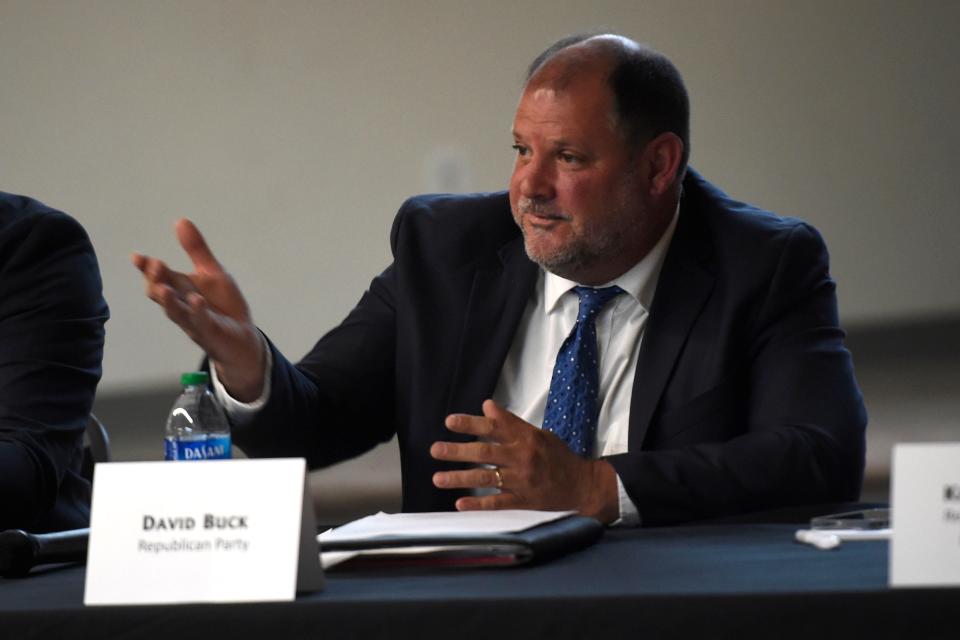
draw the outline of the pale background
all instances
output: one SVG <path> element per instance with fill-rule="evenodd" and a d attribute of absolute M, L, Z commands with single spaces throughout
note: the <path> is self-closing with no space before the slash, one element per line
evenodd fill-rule
<path fill-rule="evenodd" d="M 844 322 L 855 331 L 951 322 L 960 316 L 960 218 L 955 187 L 960 139 L 960 84 L 958 78 L 960 3 L 872 1 L 508 1 L 488 2 L 0 1 L 0 190 L 29 194 L 72 214 L 86 226 L 97 249 L 111 311 L 100 403 L 160 393 L 171 402 L 179 372 L 193 368 L 201 355 L 143 295 L 140 279 L 127 258 L 134 249 L 187 266 L 170 229 L 176 216 L 193 217 L 245 290 L 259 325 L 293 359 L 346 314 L 371 278 L 389 263 L 388 229 L 396 209 L 407 196 L 426 191 L 503 189 L 512 164 L 509 130 L 525 66 L 545 45 L 570 32 L 604 26 L 651 44 L 672 58 L 686 78 L 692 101 L 692 165 L 736 197 L 813 222 L 829 242 Z M 862 380 L 873 418 L 874 465 L 886 463 L 892 433 L 914 428 L 918 409 L 894 397 L 911 365 L 898 355 Z M 957 407 L 956 350 L 947 349 L 947 370 L 912 396 L 918 406 L 930 407 L 930 389 L 941 388 L 941 406 L 926 432 L 953 434 Z M 158 449 L 163 409 L 135 418 L 158 432 L 148 445 Z M 117 439 L 130 426 L 112 424 Z"/>

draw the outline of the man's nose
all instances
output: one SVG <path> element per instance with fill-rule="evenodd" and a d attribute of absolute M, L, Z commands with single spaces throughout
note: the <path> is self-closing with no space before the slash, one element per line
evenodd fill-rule
<path fill-rule="evenodd" d="M 552 200 L 555 196 L 555 177 L 552 165 L 544 160 L 533 159 L 517 169 L 521 172 L 520 179 L 520 193 L 523 197 L 536 200 Z"/>

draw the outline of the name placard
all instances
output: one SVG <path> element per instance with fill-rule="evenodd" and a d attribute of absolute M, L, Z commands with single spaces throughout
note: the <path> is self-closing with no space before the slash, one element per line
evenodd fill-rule
<path fill-rule="evenodd" d="M 97 464 L 95 471 L 84 600 L 85 605 L 157 604 L 200 602 L 290 601 L 298 591 L 313 591 L 323 588 L 312 505 L 306 487 L 306 468 L 304 459 L 264 459 L 256 460 L 215 460 L 192 462 L 150 462 Z"/>
<path fill-rule="evenodd" d="M 960 443 L 939 443 L 935 444 L 897 444 L 893 450 L 891 515 L 893 528 L 890 548 L 890 568 L 889 581 L 891 586 L 935 586 L 960 585 Z"/>

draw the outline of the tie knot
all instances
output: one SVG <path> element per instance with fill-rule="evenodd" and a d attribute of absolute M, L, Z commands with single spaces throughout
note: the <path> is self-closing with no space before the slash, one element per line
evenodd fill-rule
<path fill-rule="evenodd" d="M 590 287 L 578 286 L 574 288 L 574 292 L 578 295 L 580 302 L 578 317 L 578 322 L 582 322 L 592 316 L 596 315 L 607 303 L 618 295 L 624 291 L 618 286 L 612 286 L 598 289 Z"/>

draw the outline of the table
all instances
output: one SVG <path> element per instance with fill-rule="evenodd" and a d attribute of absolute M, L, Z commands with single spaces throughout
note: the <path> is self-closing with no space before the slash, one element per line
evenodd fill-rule
<path fill-rule="evenodd" d="M 82 607 L 84 567 L 74 566 L 49 569 L 20 580 L 0 580 L 0 635 L 9 637 L 252 638 L 392 637 L 501 638 L 516 637 L 763 638 L 957 637 L 960 608 L 960 589 L 888 589 L 887 584 L 887 542 L 850 542 L 833 551 L 822 551 L 792 542 L 795 524 L 723 524 L 643 530 L 609 530 L 596 546 L 540 566 L 423 572 L 330 572 L 324 592 L 300 596 L 295 602 L 225 605 Z"/>

